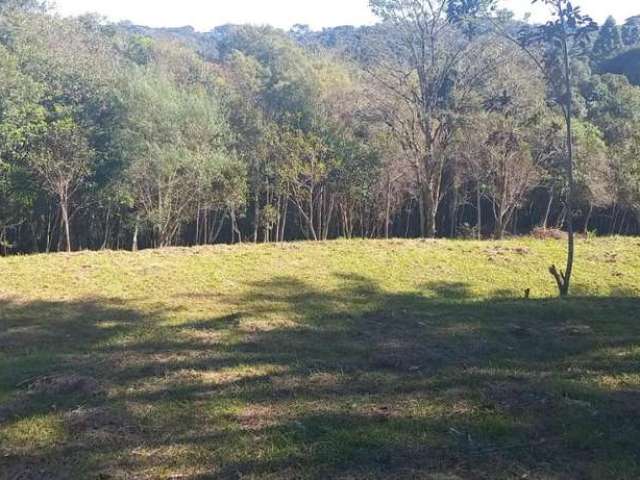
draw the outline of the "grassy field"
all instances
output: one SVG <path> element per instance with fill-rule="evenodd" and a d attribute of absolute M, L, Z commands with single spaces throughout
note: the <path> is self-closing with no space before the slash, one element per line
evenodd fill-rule
<path fill-rule="evenodd" d="M 640 239 L 593 239 L 579 242 L 574 298 L 560 301 L 547 268 L 551 262 L 563 263 L 564 243 L 519 239 L 502 242 L 402 241 L 374 242 L 363 241 L 161 250 L 137 253 L 107 252 L 0 259 L 0 479 L 408 479 L 640 479 Z M 531 289 L 531 300 L 524 299 L 524 289 Z"/>

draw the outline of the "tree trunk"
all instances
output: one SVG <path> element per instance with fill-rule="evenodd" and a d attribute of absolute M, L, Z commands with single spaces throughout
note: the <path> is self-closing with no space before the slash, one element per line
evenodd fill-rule
<path fill-rule="evenodd" d="M 420 229 L 420 236 L 423 238 L 427 237 L 426 228 L 425 205 L 424 194 L 421 190 L 418 200 L 419 217 Z"/>
<path fill-rule="evenodd" d="M 391 180 L 392 179 L 388 178 L 387 193 L 386 201 L 385 220 L 385 238 L 388 239 L 390 238 L 390 222 L 391 200 Z"/>
<path fill-rule="evenodd" d="M 482 240 L 482 195 L 480 185 L 480 183 L 478 182 L 476 194 L 477 216 L 477 220 L 476 224 L 478 240 Z"/>
<path fill-rule="evenodd" d="M 437 211 L 435 203 L 432 197 L 432 193 L 433 192 L 429 191 L 425 193 L 425 199 L 424 218 L 425 222 L 424 229 L 424 236 L 427 238 L 435 238 L 436 234 L 436 225 Z"/>
<path fill-rule="evenodd" d="M 568 156 L 567 160 L 568 188 L 567 196 L 568 236 L 568 248 L 567 263 L 563 286 L 560 290 L 561 296 L 567 296 L 570 290 L 575 252 L 574 223 L 574 202 L 573 198 L 574 194 L 573 151 L 572 112 L 572 95 L 571 76 L 566 35 L 563 42 L 563 51 L 565 71 L 565 81 L 567 93 L 566 123 L 567 137 L 567 152 Z M 564 25 L 564 14 L 562 16 Z M 566 32 L 565 28 L 562 29 Z"/>
<path fill-rule="evenodd" d="M 195 236 L 195 240 L 194 245 L 197 246 L 200 244 L 200 228 L 201 210 L 200 203 L 199 201 L 197 206 L 196 213 L 196 223 Z"/>
<path fill-rule="evenodd" d="M 610 225 L 609 226 L 609 231 L 612 235 L 615 231 L 615 227 L 617 222 L 618 211 L 618 207 L 617 202 L 615 202 L 612 209 Z"/>
<path fill-rule="evenodd" d="M 52 234 L 51 219 L 52 214 L 51 210 L 51 206 L 49 206 L 48 216 L 47 223 L 47 228 L 46 247 L 45 252 L 48 254 L 51 250 L 51 243 L 52 239 L 51 236 Z"/>
<path fill-rule="evenodd" d="M 568 241 L 567 263 L 565 272 L 559 272 L 555 266 L 550 267 L 550 272 L 554 277 L 558 285 L 560 296 L 565 297 L 569 295 L 571 283 L 575 252 L 574 217 L 574 205 L 573 198 L 574 190 L 573 143 L 572 120 L 572 97 L 571 74 L 569 59 L 566 18 L 562 5 L 558 3 L 558 12 L 562 28 L 562 49 L 564 69 L 564 81 L 566 92 L 566 103 L 564 107 L 566 133 L 567 163 L 567 174 L 568 188 L 566 202 Z"/>
<path fill-rule="evenodd" d="M 328 197 L 329 197 L 328 204 L 325 209 L 324 230 L 322 236 L 324 241 L 328 240 L 330 232 L 331 226 L 331 221 L 334 215 L 335 205 L 335 196 L 330 193 L 329 192 Z"/>
<path fill-rule="evenodd" d="M 136 215 L 136 217 L 134 231 L 132 242 L 132 250 L 133 252 L 137 252 L 139 248 L 138 240 L 139 232 L 139 215 Z"/>
<path fill-rule="evenodd" d="M 405 238 L 409 238 L 409 233 L 411 226 L 411 217 L 413 200 L 411 200 L 409 207 L 406 208 L 406 217 L 405 234 Z"/>
<path fill-rule="evenodd" d="M 504 234 L 505 228 L 504 218 L 501 213 L 498 213 L 498 215 L 496 215 L 496 222 L 494 232 L 494 238 L 497 240 L 501 240 L 504 238 Z"/>
<path fill-rule="evenodd" d="M 583 231 L 584 234 L 587 234 L 589 230 L 589 226 L 592 216 L 594 208 L 593 203 L 590 202 L 590 206 L 589 211 L 585 220 Z"/>
<path fill-rule="evenodd" d="M 236 215 L 235 208 L 231 208 L 230 211 L 231 220 L 232 236 L 232 243 L 235 243 L 236 235 L 237 237 L 238 243 L 242 244 L 242 234 L 239 228 L 237 223 L 237 219 Z"/>
<path fill-rule="evenodd" d="M 543 227 L 545 230 L 548 228 L 548 224 L 554 199 L 554 187 L 552 186 L 549 193 L 549 198 L 546 209 L 545 214 L 543 221 Z"/>
<path fill-rule="evenodd" d="M 203 237 L 202 235 L 204 245 L 208 244 L 209 219 L 208 212 L 209 214 L 209 212 L 208 208 L 204 207 L 202 215 L 203 215 Z"/>
<path fill-rule="evenodd" d="M 259 192 L 256 187 L 256 191 L 254 195 L 254 213 L 253 236 L 253 242 L 258 244 L 258 236 L 260 220 Z"/>
<path fill-rule="evenodd" d="M 452 194 L 452 198 L 450 206 L 450 237 L 455 239 L 456 235 L 457 221 L 458 199 L 458 191 L 456 187 L 452 186 L 453 191 Z"/>
<path fill-rule="evenodd" d="M 287 221 L 289 205 L 289 199 L 285 196 L 283 200 L 283 208 L 281 226 L 280 237 L 280 241 L 283 242 L 285 241 L 285 237 Z"/>
<path fill-rule="evenodd" d="M 275 231 L 275 236 L 274 240 L 277 244 L 280 240 L 280 227 L 282 219 L 282 195 L 278 195 L 277 197 L 276 210 L 277 214 L 276 218 Z"/>
<path fill-rule="evenodd" d="M 110 231 L 110 224 L 111 206 L 109 206 L 107 210 L 107 212 L 105 224 L 105 232 L 103 242 L 101 248 L 103 251 L 107 248 Z"/>
<path fill-rule="evenodd" d="M 628 212 L 629 211 L 625 210 L 622 215 L 620 225 L 618 230 L 618 234 L 623 235 L 624 235 L 626 224 L 627 222 Z"/>
<path fill-rule="evenodd" d="M 62 218 L 64 229 L 65 242 L 66 248 L 67 253 L 71 253 L 72 248 L 71 247 L 71 238 L 69 221 L 68 206 L 68 202 L 66 198 L 62 197 L 61 200 L 61 210 Z"/>

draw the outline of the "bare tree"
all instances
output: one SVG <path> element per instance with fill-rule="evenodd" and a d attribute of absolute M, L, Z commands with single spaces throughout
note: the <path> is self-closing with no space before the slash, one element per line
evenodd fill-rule
<path fill-rule="evenodd" d="M 495 238 L 501 239 L 517 208 L 520 207 L 529 191 L 537 182 L 538 174 L 535 162 L 521 134 L 511 124 L 500 119 L 496 122 L 488 122 L 491 130 L 486 141 L 484 164 L 490 189 L 495 222 L 494 233 Z"/>
<path fill-rule="evenodd" d="M 36 149 L 30 157 L 30 164 L 33 170 L 41 180 L 45 189 L 57 199 L 60 205 L 61 221 L 64 232 L 65 246 L 67 253 L 72 251 L 70 222 L 71 214 L 72 200 L 88 175 L 90 170 L 90 163 L 93 153 L 89 146 L 88 142 L 81 130 L 72 119 L 66 118 L 49 124 Z"/>
<path fill-rule="evenodd" d="M 521 37 L 517 40 L 507 33 L 506 37 L 515 40 L 535 63 L 538 68 L 546 77 L 554 100 L 562 112 L 565 126 L 566 140 L 566 165 L 565 169 L 566 185 L 565 206 L 568 235 L 568 247 L 566 269 L 561 271 L 555 264 L 548 268 L 558 286 L 560 296 L 564 297 L 569 294 L 574 263 L 575 249 L 574 214 L 575 214 L 574 201 L 575 182 L 574 173 L 573 102 L 573 89 L 571 60 L 573 56 L 582 54 L 592 32 L 598 28 L 590 17 L 583 15 L 578 7 L 574 7 L 570 0 L 532 0 L 532 3 L 544 3 L 550 7 L 553 19 L 543 25 L 523 31 Z M 535 44 L 544 44 L 546 49 L 542 58 L 529 47 Z"/>
<path fill-rule="evenodd" d="M 369 68 L 369 74 L 391 94 L 393 108 L 388 109 L 388 124 L 406 151 L 414 155 L 414 172 L 418 189 L 418 203 L 422 236 L 433 237 L 437 234 L 436 220 L 439 206 L 443 197 L 442 185 L 447 159 L 446 151 L 450 145 L 455 123 L 451 112 L 454 94 L 460 77 L 458 69 L 464 56 L 474 56 L 473 50 L 480 45 L 476 41 L 478 33 L 469 20 L 491 6 L 493 1 L 458 2 L 447 0 L 370 0 L 372 10 L 384 20 L 382 35 L 377 53 L 377 68 Z"/>

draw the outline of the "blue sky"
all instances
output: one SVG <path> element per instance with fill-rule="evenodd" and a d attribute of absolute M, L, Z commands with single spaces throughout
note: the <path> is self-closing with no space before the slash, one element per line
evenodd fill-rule
<path fill-rule="evenodd" d="M 324 27 L 348 24 L 358 25 L 374 23 L 375 19 L 368 8 L 368 0 L 168 0 L 56 0 L 57 10 L 64 15 L 76 15 L 90 12 L 102 14 L 112 20 L 130 20 L 135 23 L 153 26 L 178 26 L 191 25 L 200 30 L 208 30 L 220 24 L 233 23 L 270 24 L 280 27 L 287 28 L 297 23 L 307 24 L 316 29 Z M 613 14 L 620 22 L 633 14 L 640 14 L 640 3 L 636 0 L 575 0 L 575 3 L 582 6 L 585 12 L 591 14 L 597 21 L 603 21 L 608 14 Z M 536 20 L 543 20 L 547 14 L 543 7 L 530 6 L 530 0 L 501 0 L 501 5 L 516 11 L 519 17 L 530 11 Z"/>

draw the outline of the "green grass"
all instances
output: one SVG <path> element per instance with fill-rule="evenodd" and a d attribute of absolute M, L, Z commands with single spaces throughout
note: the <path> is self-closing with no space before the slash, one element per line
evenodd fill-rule
<path fill-rule="evenodd" d="M 564 261 L 564 243 L 519 239 L 502 242 L 402 241 L 365 241 L 161 250 L 136 253 L 112 252 L 0 258 L 0 478 L 41 479 L 326 479 L 418 478 L 438 480 L 481 479 L 638 479 L 640 470 L 640 239 L 610 238 L 579 242 L 574 297 L 558 301 L 548 265 Z M 532 299 L 524 300 L 524 289 L 532 290 Z"/>

